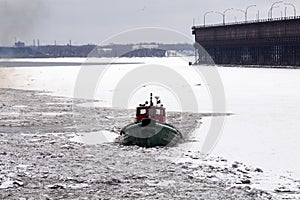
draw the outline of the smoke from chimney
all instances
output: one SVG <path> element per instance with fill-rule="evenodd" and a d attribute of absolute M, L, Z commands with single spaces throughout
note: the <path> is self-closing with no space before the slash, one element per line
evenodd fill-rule
<path fill-rule="evenodd" d="M 0 46 L 8 46 L 6 45 L 12 46 L 15 37 L 22 39 L 27 36 L 34 32 L 34 29 L 37 22 L 42 19 L 45 15 L 46 8 L 42 0 L 0 0 Z"/>

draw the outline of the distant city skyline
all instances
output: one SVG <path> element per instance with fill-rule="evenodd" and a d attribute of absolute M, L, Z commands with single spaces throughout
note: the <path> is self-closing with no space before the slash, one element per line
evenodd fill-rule
<path fill-rule="evenodd" d="M 39 40 L 40 45 L 49 44 L 68 44 L 71 39 L 73 45 L 92 44 L 98 44 L 110 37 L 119 33 L 133 29 L 145 27 L 155 27 L 172 30 L 182 33 L 191 41 L 193 41 L 193 36 L 191 30 L 191 25 L 204 25 L 203 17 L 206 12 L 211 11 L 215 11 L 206 15 L 206 24 L 222 23 L 223 19 L 222 14 L 226 9 L 234 8 L 226 12 L 226 22 L 244 21 L 245 16 L 244 12 L 247 6 L 256 5 L 248 9 L 248 20 L 256 20 L 259 9 L 259 19 L 267 19 L 272 3 L 279 1 L 239 0 L 230 0 L 226 1 L 214 0 L 209 1 L 193 0 L 175 1 L 167 0 L 163 1 L 155 0 L 131 0 L 125 1 L 109 0 L 53 0 L 49 1 L 45 0 L 0 0 L 0 24 L 1 28 L 0 37 L 0 46 L 12 46 L 16 40 L 25 42 L 28 46 Z M 296 8 L 296 12 L 300 14 L 300 2 L 295 0 L 289 0 L 275 5 L 272 14 L 274 18 L 285 16 L 285 10 L 288 16 L 294 16 L 294 11 L 293 4 Z M 176 42 L 187 42 L 185 41 L 173 41 Z"/>

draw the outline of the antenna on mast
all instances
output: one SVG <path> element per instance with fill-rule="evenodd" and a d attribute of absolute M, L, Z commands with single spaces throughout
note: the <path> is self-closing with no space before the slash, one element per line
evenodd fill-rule
<path fill-rule="evenodd" d="M 161 103 L 160 98 L 159 100 L 160 97 L 159 96 L 155 96 L 156 100 L 156 106 Z"/>

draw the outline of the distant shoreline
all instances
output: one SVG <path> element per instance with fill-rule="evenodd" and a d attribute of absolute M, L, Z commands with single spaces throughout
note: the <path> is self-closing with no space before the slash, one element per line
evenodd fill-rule
<path fill-rule="evenodd" d="M 192 44 L 154 44 L 149 44 L 140 45 L 132 44 L 112 44 L 103 46 L 99 46 L 92 44 L 82 45 L 78 46 L 68 45 L 55 45 L 33 46 L 26 46 L 23 43 L 22 46 L 6 47 L 0 47 L 0 58 L 49 58 L 72 57 L 88 57 L 91 55 L 98 57 L 148 57 L 164 57 L 166 52 L 169 51 L 173 54 L 177 52 L 184 55 L 194 55 L 195 50 Z"/>

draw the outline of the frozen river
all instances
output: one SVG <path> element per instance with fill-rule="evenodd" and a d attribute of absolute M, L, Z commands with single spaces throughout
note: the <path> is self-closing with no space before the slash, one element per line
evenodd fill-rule
<path fill-rule="evenodd" d="M 234 155 L 235 158 L 239 158 L 245 161 L 259 164 L 267 168 L 281 170 L 289 169 L 294 171 L 300 169 L 300 159 L 297 155 L 300 151 L 300 137 L 299 133 L 300 129 L 300 83 L 299 78 L 300 74 L 300 70 L 280 69 L 256 69 L 234 68 L 219 68 L 225 88 L 228 111 L 237 114 L 227 118 L 225 125 L 222 139 L 221 139 L 213 152 L 228 156 Z"/>
<path fill-rule="evenodd" d="M 225 118 L 225 122 L 220 139 L 211 153 L 215 155 L 222 156 L 230 160 L 243 162 L 247 164 L 257 166 L 274 174 L 278 174 L 300 180 L 300 158 L 298 154 L 300 150 L 300 80 L 300 70 L 290 69 L 274 69 L 240 68 L 218 67 L 218 72 L 222 81 L 226 98 L 226 112 L 235 114 Z M 76 82 L 81 66 L 66 66 L 57 67 L 50 66 L 42 67 L 0 67 L 0 88 L 10 88 L 51 91 L 56 95 L 72 96 Z M 103 92 L 96 91 L 94 97 L 100 101 L 98 106 L 111 106 L 109 100 L 118 79 L 130 70 L 134 69 L 136 65 L 132 64 L 124 64 L 111 67 L 108 74 L 115 74 L 113 81 L 110 76 L 103 78 L 104 88 L 97 88 Z M 130 108 L 134 107 L 142 98 L 139 94 L 153 90 L 161 96 L 166 107 L 170 110 L 181 110 L 180 103 L 173 98 L 171 93 L 156 86 L 139 90 L 127 101 Z M 192 85 L 194 92 L 198 94 L 199 106 L 199 111 L 207 113 L 214 112 L 211 105 L 207 83 L 201 79 L 197 80 L 197 76 L 191 76 L 188 82 Z M 183 74 L 190 69 L 182 59 L 170 58 L 152 58 L 140 59 L 124 59 L 123 62 L 140 62 L 170 65 Z M 74 59 L 52 59 L 26 60 L 24 61 L 55 62 L 81 62 L 85 59 L 76 58 Z M 199 129 L 199 146 L 206 133 L 201 135 L 201 131 L 205 132 L 212 118 L 203 118 L 203 126 Z M 201 149 L 196 142 L 191 148 L 195 150 Z M 104 84 L 110 80 L 112 84 Z"/>

